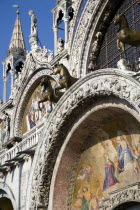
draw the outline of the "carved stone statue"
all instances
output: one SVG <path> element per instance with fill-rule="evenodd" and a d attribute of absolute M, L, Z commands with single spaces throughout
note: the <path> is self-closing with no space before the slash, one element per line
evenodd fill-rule
<path fill-rule="evenodd" d="M 31 11 L 30 9 L 29 14 L 31 17 L 31 36 L 37 36 L 38 29 L 37 28 L 37 20 L 36 16 L 33 11 L 32 9 Z"/>
<path fill-rule="evenodd" d="M 88 70 L 93 71 L 96 69 L 97 65 L 97 58 L 99 51 L 103 35 L 100 31 L 96 33 L 95 38 L 95 39 L 92 45 L 92 49 L 89 57 L 89 61 Z"/>
<path fill-rule="evenodd" d="M 64 48 L 64 39 L 60 38 L 58 39 L 57 48 L 57 52 L 60 53 Z"/>
<path fill-rule="evenodd" d="M 5 131 L 6 139 L 7 141 L 10 135 L 10 118 L 8 114 L 6 112 L 5 117 Z"/>
<path fill-rule="evenodd" d="M 29 14 L 31 17 L 31 32 L 29 42 L 31 46 L 31 48 L 35 53 L 38 49 L 38 45 L 37 47 L 38 41 L 38 33 L 37 20 L 36 16 L 32 10 L 31 11 L 30 9 Z"/>
<path fill-rule="evenodd" d="M 130 70 L 128 61 L 125 59 L 120 59 L 117 63 L 117 65 L 118 69 L 123 70 Z"/>
<path fill-rule="evenodd" d="M 124 53 L 125 53 L 125 44 L 128 44 L 132 46 L 139 47 L 140 45 L 140 31 L 131 30 L 128 25 L 127 21 L 124 15 L 123 14 L 120 14 L 116 15 L 114 20 L 114 24 L 119 24 L 119 29 L 117 33 L 117 46 L 120 51 Z"/>
<path fill-rule="evenodd" d="M 65 88 L 67 89 L 71 87 L 78 79 L 71 76 L 67 68 L 62 64 L 57 64 L 54 66 L 54 70 L 53 74 L 60 74 L 60 82 L 59 80 L 60 87 L 55 88 L 58 89 L 56 90 Z"/>

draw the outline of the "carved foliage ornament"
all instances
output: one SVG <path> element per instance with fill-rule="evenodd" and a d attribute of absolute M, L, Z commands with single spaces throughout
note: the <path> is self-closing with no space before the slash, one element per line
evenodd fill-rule
<path fill-rule="evenodd" d="M 108 199 L 104 201 L 102 206 L 99 206 L 99 209 L 106 210 L 114 209 L 116 207 L 123 203 L 129 202 L 133 201 L 140 202 L 140 183 L 135 183 L 137 184 L 133 184 L 128 187 L 126 188 L 128 189 L 121 189 L 116 192 L 110 194 Z"/>
<path fill-rule="evenodd" d="M 87 28 L 91 19 L 92 15 L 93 12 L 96 4 L 98 4 L 98 2 L 96 2 L 93 0 L 89 0 L 87 3 L 87 5 L 85 9 L 85 11 L 81 17 L 81 19 L 79 23 L 79 26 L 78 26 L 76 34 L 74 38 L 72 50 L 71 61 L 73 61 L 69 63 L 71 63 L 71 71 L 72 69 L 73 76 L 77 76 L 76 74 L 76 70 L 79 60 L 80 57 L 82 44 L 84 39 L 85 33 L 87 30 Z"/>

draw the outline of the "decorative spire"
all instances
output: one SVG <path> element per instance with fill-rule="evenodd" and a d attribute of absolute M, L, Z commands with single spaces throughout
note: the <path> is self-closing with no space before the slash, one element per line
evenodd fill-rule
<path fill-rule="evenodd" d="M 8 50 L 7 55 L 8 57 L 10 53 L 11 54 L 14 54 L 25 55 L 26 50 L 25 46 L 24 37 L 23 39 L 23 34 L 20 21 L 19 17 L 20 11 L 19 13 L 19 9 L 18 9 L 16 13 L 17 13 L 17 15 L 14 27 L 12 36 Z M 13 5 L 13 6 L 18 8 L 20 7 L 17 5 Z"/>

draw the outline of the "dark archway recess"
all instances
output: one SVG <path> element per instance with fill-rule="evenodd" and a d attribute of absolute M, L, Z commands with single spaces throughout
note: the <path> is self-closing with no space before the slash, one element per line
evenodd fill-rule
<path fill-rule="evenodd" d="M 16 73 L 17 73 L 21 72 L 24 64 L 22 64 L 24 63 L 20 61 L 16 66 L 15 69 L 16 67 Z"/>
<path fill-rule="evenodd" d="M 115 208 L 114 210 L 139 210 L 140 208 L 140 203 L 138 202 L 126 202 L 128 203 L 124 203 Z"/>
<path fill-rule="evenodd" d="M 14 210 L 11 202 L 10 199 L 6 198 L 7 197 L 4 197 L 0 198 L 0 210 Z"/>
<path fill-rule="evenodd" d="M 118 30 L 118 28 L 113 22 L 113 17 L 111 22 L 104 37 L 101 47 L 97 64 L 98 68 L 108 68 L 117 67 L 117 63 L 120 59 L 121 57 L 121 53 L 117 48 L 117 39 L 116 35 Z M 140 8 L 140 4 L 138 0 L 123 0 L 125 1 L 121 1 L 121 5 L 116 13 L 114 13 L 114 17 L 117 14 L 121 13 L 124 14 L 128 22 L 129 27 L 134 30 L 139 31 L 140 31 L 140 13 L 139 15 Z M 140 55 L 140 48 L 132 47 L 130 45 L 126 45 L 126 54 L 132 69 L 134 70 L 132 71 L 137 71 L 137 67 L 136 64 L 138 64 Z"/>

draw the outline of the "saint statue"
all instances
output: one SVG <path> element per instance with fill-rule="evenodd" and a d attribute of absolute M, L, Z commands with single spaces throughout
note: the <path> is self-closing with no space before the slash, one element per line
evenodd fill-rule
<path fill-rule="evenodd" d="M 37 36 L 37 30 L 38 32 L 37 27 L 37 20 L 36 16 L 33 11 L 34 10 L 30 10 L 29 13 L 29 14 L 31 17 L 31 36 Z"/>

